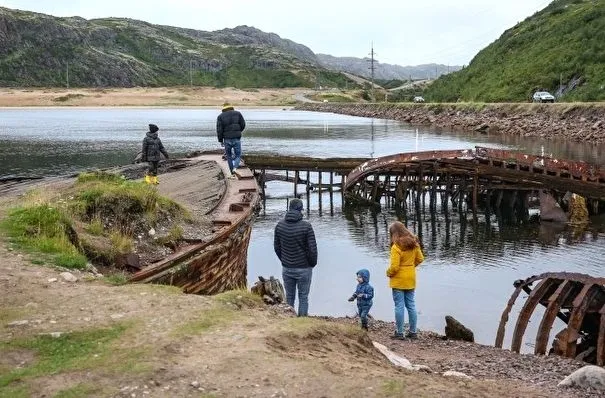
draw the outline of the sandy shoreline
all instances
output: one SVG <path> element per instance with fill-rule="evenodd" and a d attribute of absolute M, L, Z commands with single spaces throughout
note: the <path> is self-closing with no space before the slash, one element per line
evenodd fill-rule
<path fill-rule="evenodd" d="M 233 88 L 187 87 L 178 87 L 138 88 L 75 88 L 71 89 L 63 88 L 0 88 L 0 108 L 7 107 L 12 108 L 29 107 L 177 107 L 215 108 L 221 106 L 225 102 L 229 102 L 239 107 L 260 107 L 291 106 L 297 104 L 295 96 L 311 91 L 305 88 L 283 89 L 251 89 L 241 90 Z"/>

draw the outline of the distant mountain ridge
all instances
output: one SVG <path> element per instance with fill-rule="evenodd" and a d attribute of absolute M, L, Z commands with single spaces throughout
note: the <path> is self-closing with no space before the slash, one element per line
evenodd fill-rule
<path fill-rule="evenodd" d="M 342 74 L 329 71 L 320 66 L 315 55 L 308 47 L 252 27 L 244 26 L 211 32 L 157 25 L 132 19 L 110 18 L 87 20 L 79 17 L 61 18 L 48 15 L 0 7 L 0 86 L 59 86 L 67 84 L 67 74 L 69 68 L 69 84 L 73 86 L 115 86 L 119 87 L 140 86 L 180 85 L 231 86 L 241 88 L 264 87 L 314 87 L 319 79 L 325 86 L 343 86 L 353 83 Z"/>
<path fill-rule="evenodd" d="M 355 87 L 359 83 L 342 71 L 368 78 L 367 62 L 358 58 L 340 58 L 316 54 L 306 46 L 270 33 L 246 25 L 212 32 L 170 26 L 156 25 L 138 20 L 122 18 L 107 18 L 87 20 L 80 17 L 61 18 L 43 14 L 0 7 L 0 86 L 26 87 L 57 86 L 113 87 L 195 85 L 244 88 L 267 87 Z M 425 65 L 414 67 L 402 67 L 397 65 L 377 64 L 376 79 L 421 79 L 443 73 L 448 69 L 443 65 Z"/>
<path fill-rule="evenodd" d="M 375 65 L 375 78 L 382 80 L 406 80 L 410 79 L 415 80 L 434 78 L 455 71 L 460 70 L 461 66 L 455 65 L 451 66 L 439 64 L 428 64 L 413 66 L 403 66 L 377 62 Z M 352 73 L 367 78 L 371 78 L 370 63 L 370 58 L 342 57 L 337 57 L 325 54 L 317 54 L 318 61 L 323 67 L 337 71 Z"/>

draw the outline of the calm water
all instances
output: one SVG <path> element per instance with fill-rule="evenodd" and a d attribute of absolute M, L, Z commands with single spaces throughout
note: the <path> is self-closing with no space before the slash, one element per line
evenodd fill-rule
<path fill-rule="evenodd" d="M 449 219 L 439 210 L 437 214 L 417 213 L 412 207 L 406 215 L 386 211 L 376 214 L 366 211 L 342 213 L 339 195 L 335 195 L 331 209 L 328 195 L 323 195 L 320 214 L 318 194 L 311 194 L 307 218 L 314 224 L 321 256 L 313 280 L 310 311 L 314 314 L 331 315 L 354 315 L 355 305 L 346 301 L 355 288 L 355 272 L 362 267 L 370 269 L 376 293 L 372 316 L 387 320 L 392 319 L 392 301 L 384 273 L 388 260 L 388 224 L 399 218 L 422 237 L 428 258 L 418 271 L 417 302 L 420 328 L 443 332 L 445 314 L 453 315 L 473 329 L 479 342 L 492 345 L 500 315 L 512 290 L 512 281 L 545 271 L 576 271 L 603 277 L 602 265 L 605 255 L 603 223 L 596 219 L 587 230 L 579 231 L 535 225 L 522 227 L 502 225 L 493 217 L 488 222 L 482 214 L 477 224 L 472 223 L 472 217 L 451 212 Z M 197 149 L 219 149 L 214 130 L 216 110 L 178 109 L 62 109 L 0 109 L 0 175 L 40 175 L 72 172 L 97 167 L 106 167 L 130 162 L 138 151 L 148 123 L 159 124 L 162 139 L 169 152 L 178 155 Z M 605 162 L 605 151 L 595 145 L 469 134 L 456 134 L 441 130 L 416 129 L 398 122 L 276 109 L 272 110 L 244 110 L 248 125 L 243 144 L 245 152 L 259 152 L 285 155 L 330 156 L 380 156 L 404 151 L 469 148 L 478 145 L 518 148 L 531 152 L 599 163 Z M 280 275 L 280 266 L 272 248 L 274 226 L 284 214 L 292 186 L 281 182 L 271 182 L 269 186 L 266 208 L 255 224 L 249 251 L 249 278 L 251 283 L 260 275 Z M 509 324 L 514 325 L 514 315 Z"/>

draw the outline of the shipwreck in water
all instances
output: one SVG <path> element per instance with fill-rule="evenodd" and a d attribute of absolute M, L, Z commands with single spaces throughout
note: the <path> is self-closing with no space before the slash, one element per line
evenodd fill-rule
<path fill-rule="evenodd" d="M 582 274 L 561 272 L 559 273 L 546 273 L 514 282 L 514 290 L 502 315 L 496 336 L 495 347 L 503 348 L 506 324 L 514 304 L 522 291 L 528 294 L 517 319 L 512 337 L 511 351 L 520 352 L 522 341 L 532 315 L 540 304 L 545 310 L 537 331 L 534 352 L 537 355 L 554 354 L 581 360 L 601 366 L 605 365 L 605 279 Z M 567 325 L 555 335 L 550 349 L 548 349 L 552 327 L 557 317 Z"/>

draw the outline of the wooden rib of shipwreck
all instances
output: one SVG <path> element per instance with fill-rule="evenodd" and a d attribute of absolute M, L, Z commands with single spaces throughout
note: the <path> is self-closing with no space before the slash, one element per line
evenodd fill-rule
<path fill-rule="evenodd" d="M 246 287 L 247 267 L 247 253 L 256 206 L 259 202 L 259 189 L 253 174 L 247 169 L 237 169 L 238 180 L 228 180 L 225 193 L 219 203 L 213 210 L 213 233 L 205 241 L 181 247 L 178 251 L 158 262 L 151 264 L 131 277 L 130 282 L 166 284 L 180 287 L 185 293 L 202 294 L 215 294 L 230 290 Z"/>
<path fill-rule="evenodd" d="M 546 308 L 539 326 L 535 343 L 535 355 L 545 355 L 550 337 L 550 332 L 556 318 L 561 319 L 567 326 L 555 335 L 550 353 L 582 360 L 602 366 L 605 364 L 605 278 L 598 278 L 583 274 L 559 272 L 561 273 L 546 273 L 514 282 L 515 289 L 502 315 L 496 337 L 495 346 L 502 349 L 506 324 L 515 301 L 522 291 L 529 294 L 518 316 L 512 338 L 511 351 L 516 352 L 520 351 L 524 334 L 533 313 L 539 304 Z"/>

